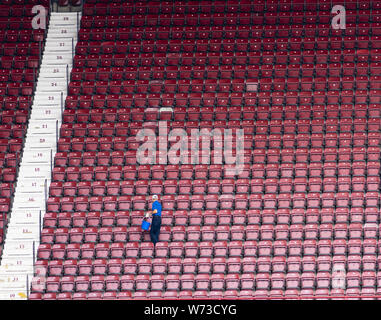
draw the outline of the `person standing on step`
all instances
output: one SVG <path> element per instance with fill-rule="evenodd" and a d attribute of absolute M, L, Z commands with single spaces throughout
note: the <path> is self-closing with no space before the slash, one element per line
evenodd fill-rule
<path fill-rule="evenodd" d="M 160 230 L 161 226 L 161 218 L 162 206 L 158 199 L 158 195 L 153 195 L 152 198 L 153 203 L 152 204 L 152 221 L 151 225 L 150 234 L 151 240 L 154 245 L 159 241 Z M 146 214 L 149 215 L 149 213 Z"/>

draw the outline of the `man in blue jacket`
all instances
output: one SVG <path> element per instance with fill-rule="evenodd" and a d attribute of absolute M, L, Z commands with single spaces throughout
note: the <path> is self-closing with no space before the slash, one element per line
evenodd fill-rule
<path fill-rule="evenodd" d="M 161 216 L 162 208 L 161 204 L 158 200 L 158 196 L 153 194 L 152 198 L 153 202 L 152 207 L 152 220 L 150 232 L 151 241 L 152 241 L 154 245 L 159 241 L 160 230 L 161 226 Z"/>

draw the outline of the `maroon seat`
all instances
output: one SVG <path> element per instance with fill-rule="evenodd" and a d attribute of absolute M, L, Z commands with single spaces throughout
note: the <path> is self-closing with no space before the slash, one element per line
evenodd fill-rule
<path fill-rule="evenodd" d="M 380 133 L 380 35 L 377 14 L 370 20 L 369 12 L 379 10 L 375 3 L 347 4 L 349 13 L 344 39 L 338 30 L 329 29 L 329 6 L 323 3 L 257 3 L 187 2 L 174 6 L 169 3 L 134 3 L 129 6 L 103 1 L 83 3 L 83 12 L 54 163 L 40 245 L 37 252 L 38 263 L 49 271 L 49 290 L 45 292 L 32 291 L 35 299 L 148 299 L 237 299 L 325 299 L 342 294 L 353 300 L 361 295 L 370 300 L 376 293 L 378 241 Z M 3 12 L 12 14 L 0 20 L 3 38 L 0 78 L 0 199 L 1 228 L 5 227 L 10 206 L 18 159 L 27 122 L 34 77 L 33 67 L 38 67 L 36 40 L 43 34 L 24 30 L 17 18 L 26 12 L 10 6 Z M 148 233 L 140 228 L 144 214 L 150 210 L 152 194 L 158 194 L 163 207 L 159 242 L 153 246 Z M 334 277 L 332 270 L 343 265 L 347 273 L 346 290 L 328 289 Z M 239 128 L 244 132 L 242 141 L 232 140 L 232 159 L 228 159 L 229 129 L 237 136 Z M 141 140 L 142 128 L 160 139 Z M 235 159 L 238 144 L 242 145 L 242 163 L 229 161 Z M 145 140 L 147 158 L 143 162 L 138 153 Z M 196 130 L 205 133 L 197 146 L 194 140 Z M 82 1 L 62 1 L 62 5 L 80 6 Z M 162 138 L 177 131 L 188 136 Z M 186 150 L 176 150 L 181 144 Z"/>

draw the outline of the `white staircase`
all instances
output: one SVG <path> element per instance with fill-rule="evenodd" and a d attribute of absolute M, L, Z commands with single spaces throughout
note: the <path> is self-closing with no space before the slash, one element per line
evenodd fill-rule
<path fill-rule="evenodd" d="M 52 12 L 43 56 L 26 137 L 22 160 L 20 165 L 12 210 L 8 225 L 0 268 L 0 300 L 21 299 L 26 299 L 32 282 L 37 251 L 39 244 L 42 221 L 45 211 L 45 205 L 51 177 L 52 162 L 54 158 L 61 120 L 63 104 L 67 95 L 67 77 L 71 72 L 73 60 L 73 50 L 77 42 L 77 21 L 80 21 L 81 13 L 73 12 L 56 13 Z M 39 278 L 41 285 L 44 285 L 44 278 Z"/>

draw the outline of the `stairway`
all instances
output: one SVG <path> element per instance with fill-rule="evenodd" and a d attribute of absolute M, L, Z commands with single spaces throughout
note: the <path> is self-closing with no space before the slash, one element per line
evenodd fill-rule
<path fill-rule="evenodd" d="M 13 205 L 8 226 L 0 269 L 0 300 L 27 299 L 34 272 L 41 274 L 45 270 L 36 270 L 34 266 L 38 247 L 49 186 L 51 178 L 51 173 L 58 140 L 64 102 L 67 95 L 67 79 L 71 72 L 81 13 L 73 12 L 66 12 L 56 13 L 52 12 L 43 55 L 24 147 L 22 159 L 19 170 Z M 39 277 L 40 283 L 44 286 L 44 277 Z"/>

